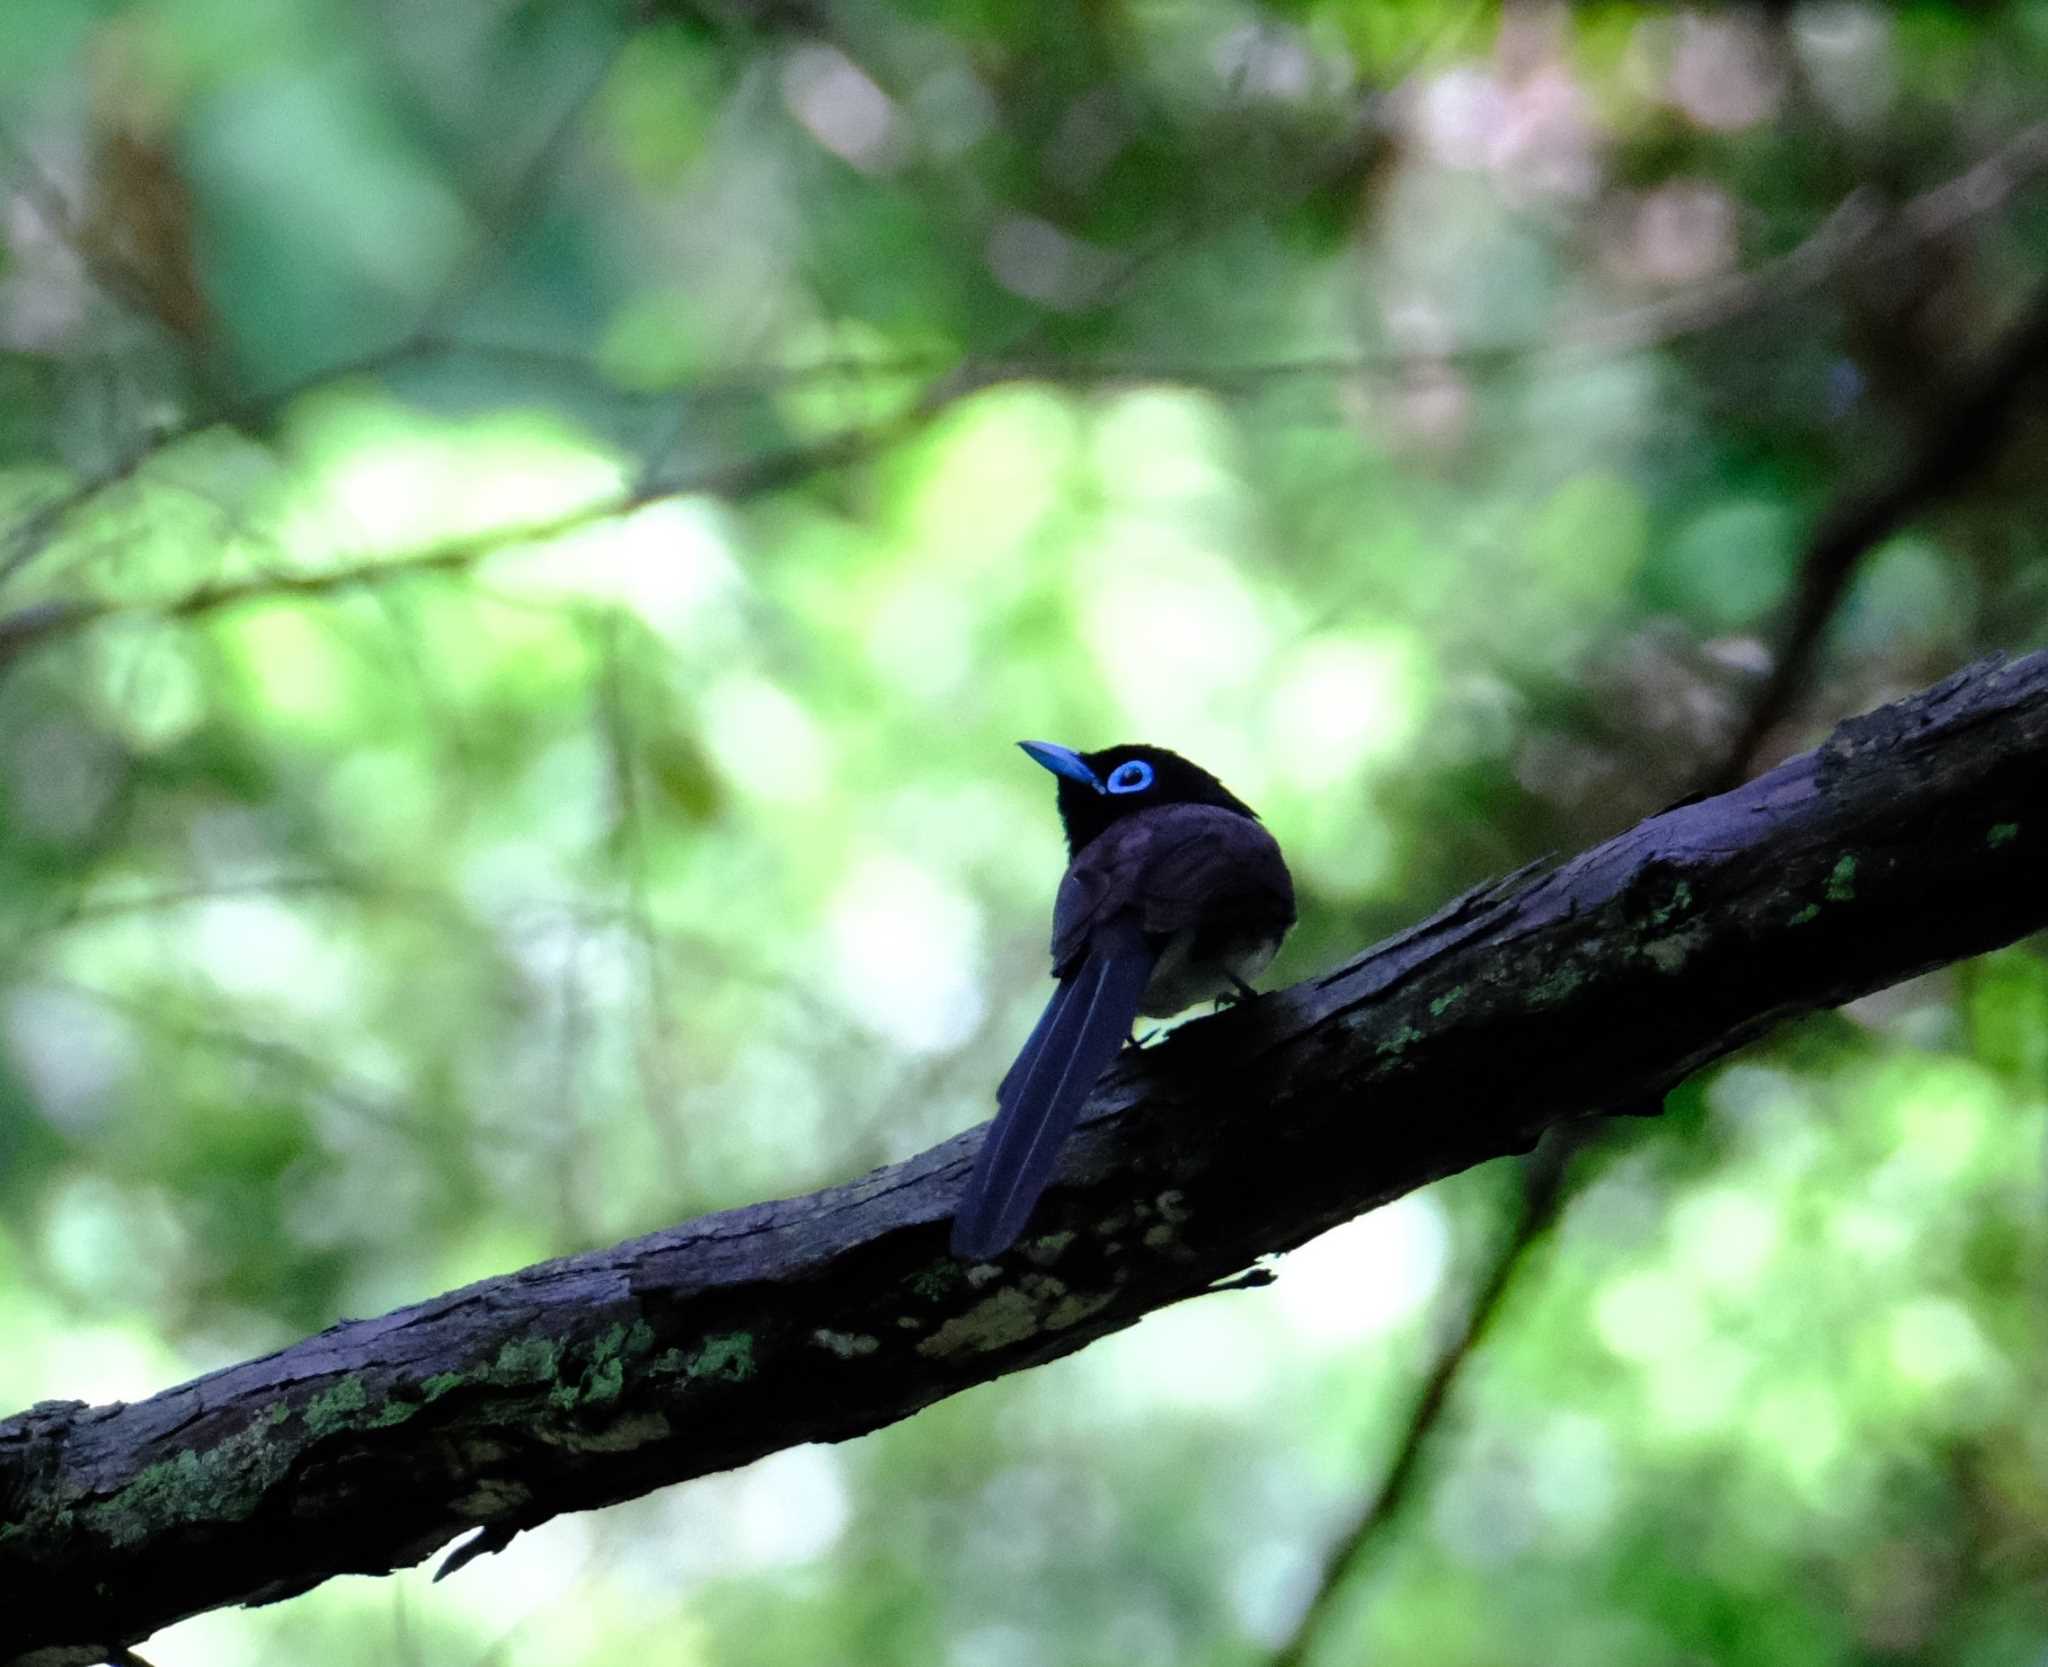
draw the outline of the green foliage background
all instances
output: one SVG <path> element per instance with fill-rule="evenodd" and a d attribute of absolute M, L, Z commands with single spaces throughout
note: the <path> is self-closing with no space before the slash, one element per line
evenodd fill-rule
<path fill-rule="evenodd" d="M 1305 916 L 1274 977 L 1302 978 L 1500 869 L 1600 839 L 1687 789 L 1733 744 L 1825 507 L 1889 481 L 2048 274 L 2048 6 L 1569 7 L 1344 3 L 895 6 L 539 0 L 8 0 L 0 45 L 0 1401 L 133 1398 L 330 1323 L 689 1215 L 838 1181 L 975 1123 L 1044 993 L 1044 919 L 1061 856 L 1048 782 L 1010 742 L 1156 740 L 1201 759 L 1262 810 L 1295 864 Z M 2048 968 L 2028 945 L 1801 1024 L 1687 1085 L 1663 1120 L 1605 1136 L 1456 1396 L 1394 1537 L 1345 1583 L 1317 1663 L 2020 1663 L 2048 1653 L 2043 1170 Z M 1329 1543 L 1372 1491 L 1430 1357 L 1514 1217 L 1516 1177 L 1488 1169 L 1403 1201 L 1287 1260 L 1273 1290 L 1214 1297 L 842 1449 L 810 1449 L 533 1533 L 439 1587 L 420 1571 L 171 1628 L 152 1662 L 1255 1663 L 1290 1636 Z M 1867 557 L 1772 753 L 1991 648 L 2039 643 L 2048 609 L 2042 423 L 2031 404 L 1968 491 Z"/>

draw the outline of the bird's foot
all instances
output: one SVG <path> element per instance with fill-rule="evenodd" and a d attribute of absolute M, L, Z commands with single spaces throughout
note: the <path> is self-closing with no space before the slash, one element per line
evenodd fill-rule
<path fill-rule="evenodd" d="M 1249 983 L 1234 973 L 1227 974 L 1234 988 L 1218 995 L 1214 1001 L 1214 1009 L 1218 1011 L 1245 1003 L 1255 998 L 1258 993 Z"/>
<path fill-rule="evenodd" d="M 1143 1049 L 1161 1034 L 1163 1027 L 1155 1027 L 1140 1035 L 1134 1026 L 1127 1045 L 1134 1049 Z"/>

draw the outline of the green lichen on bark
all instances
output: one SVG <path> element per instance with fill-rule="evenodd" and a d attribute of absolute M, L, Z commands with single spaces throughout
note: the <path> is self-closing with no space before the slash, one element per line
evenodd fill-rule
<path fill-rule="evenodd" d="M 871 1334 L 842 1332 L 826 1328 L 815 1328 L 811 1335 L 811 1342 L 843 1360 L 850 1360 L 874 1354 L 879 1350 L 880 1340 Z"/>
<path fill-rule="evenodd" d="M 351 1374 L 308 1403 L 303 1414 L 306 1431 L 311 1437 L 324 1437 L 348 1430 L 386 1428 L 407 1421 L 421 1409 L 422 1401 L 392 1396 L 371 1409 L 371 1396 L 361 1377 Z M 276 1424 L 289 1414 L 289 1409 L 281 1405 L 272 1410 L 271 1421 Z"/>
<path fill-rule="evenodd" d="M 477 1375 L 478 1381 L 501 1387 L 518 1387 L 544 1382 L 551 1383 L 556 1379 L 562 1348 L 558 1340 L 544 1335 L 528 1335 L 504 1343 L 490 1364 L 480 1369 Z"/>
<path fill-rule="evenodd" d="M 1045 1328 L 1052 1331 L 1066 1330 L 1106 1308 L 1114 1298 L 1116 1292 L 1107 1290 L 1094 1292 L 1073 1292 L 1059 1300 L 1045 1316 Z"/>
<path fill-rule="evenodd" d="M 1042 1266 L 1050 1265 L 1058 1261 L 1077 1238 L 1076 1234 L 1068 1229 L 1036 1236 L 1025 1243 L 1024 1250 L 1030 1259 Z"/>
<path fill-rule="evenodd" d="M 87 1527 L 118 1546 L 139 1545 L 158 1532 L 185 1522 L 239 1520 L 254 1512 L 267 1490 L 286 1473 L 295 1451 L 294 1444 L 273 1438 L 269 1420 L 260 1420 L 206 1449 L 188 1449 L 146 1468 L 116 1493 L 81 1509 L 80 1516 Z"/>
<path fill-rule="evenodd" d="M 1030 1295 L 1015 1285 L 1005 1285 L 963 1313 L 946 1321 L 934 1335 L 917 1344 L 917 1353 L 928 1358 L 942 1358 L 959 1353 L 984 1351 L 1019 1342 L 1037 1333 L 1040 1326 L 1040 1308 Z"/>
<path fill-rule="evenodd" d="M 959 1263 L 949 1257 L 931 1263 L 913 1273 L 908 1281 L 911 1290 L 920 1298 L 929 1302 L 941 1301 L 957 1288 L 965 1275 Z"/>
<path fill-rule="evenodd" d="M 654 1335 L 645 1322 L 636 1320 L 630 1327 L 622 1323 L 609 1327 L 583 1351 L 570 1349 L 557 1356 L 563 1378 L 549 1393 L 549 1403 L 559 1410 L 569 1410 L 581 1405 L 605 1404 L 616 1401 L 623 1394 L 627 1361 L 644 1357 L 651 1349 Z M 584 1365 L 572 1379 L 568 1373 L 568 1365 L 581 1353 Z"/>
<path fill-rule="evenodd" d="M 1554 1005 L 1567 999 L 1585 983 L 1585 974 L 1577 967 L 1566 965 L 1558 968 L 1529 990 L 1529 1005 L 1540 1006 Z"/>
<path fill-rule="evenodd" d="M 1688 882 L 1682 880 L 1677 884 L 1669 901 L 1651 912 L 1648 918 L 1648 924 L 1653 927 L 1663 927 L 1678 915 L 1691 909 L 1694 901 L 1692 891 Z"/>
<path fill-rule="evenodd" d="M 1397 1061 L 1413 1043 L 1424 1040 L 1424 1033 L 1411 1025 L 1403 1024 L 1378 1044 L 1375 1051 L 1379 1057 Z"/>
<path fill-rule="evenodd" d="M 1643 945 L 1642 953 L 1659 972 L 1669 976 L 1682 972 L 1693 951 L 1706 941 L 1704 929 L 1697 925 L 1650 940 Z"/>
<path fill-rule="evenodd" d="M 307 1432 L 315 1437 L 328 1435 L 362 1422 L 353 1416 L 367 1405 L 368 1395 L 360 1377 L 351 1374 L 308 1403 L 303 1414 Z"/>
<path fill-rule="evenodd" d="M 685 1372 L 691 1378 L 710 1378 L 730 1382 L 743 1382 L 753 1377 L 756 1370 L 754 1354 L 755 1342 L 751 1333 L 736 1332 L 707 1337 L 703 1345 L 686 1363 Z"/>
<path fill-rule="evenodd" d="M 696 1350 L 670 1349 L 650 1363 L 649 1370 L 656 1375 L 680 1377 L 691 1380 L 709 1379 L 727 1382 L 744 1382 L 755 1374 L 755 1341 L 752 1333 L 736 1332 L 708 1336 Z"/>

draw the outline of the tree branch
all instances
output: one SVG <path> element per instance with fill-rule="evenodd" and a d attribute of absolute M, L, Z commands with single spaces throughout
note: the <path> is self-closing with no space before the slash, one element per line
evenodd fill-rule
<path fill-rule="evenodd" d="M 1876 495 L 1845 496 L 1825 515 L 1808 542 L 1794 603 L 1787 611 L 1776 668 L 1733 743 L 1700 777 L 1702 793 L 1724 792 L 1747 776 L 1753 756 L 1802 688 L 1829 624 L 1839 611 L 1855 569 L 1876 543 L 1985 463 L 2010 424 L 2014 399 L 2031 357 L 2041 352 L 2040 326 L 2031 323 L 2015 330 L 1978 371 L 1973 395 L 1957 405 L 1969 428 L 1961 445 L 1953 437 L 1959 430 L 1930 421 L 1919 457 Z M 1325 1556 L 1308 1604 L 1271 1660 L 1271 1667 L 1302 1667 L 1335 1614 L 1342 1594 L 1398 1518 L 1415 1486 L 1423 1454 L 1441 1421 L 1459 1379 L 1505 1307 L 1519 1271 L 1554 1227 L 1571 1197 L 1566 1173 L 1582 1142 L 1554 1137 L 1525 1161 L 1523 1206 L 1513 1229 L 1500 1246 L 1458 1328 L 1441 1346 L 1395 1446 L 1382 1483 Z M 1944 198 L 1959 181 L 1918 199 L 1903 219 L 1935 236 L 1955 206 Z M 2033 128 L 2011 155 L 2037 165 L 2048 137 L 2048 128 Z M 1825 241 L 1868 242 L 1862 231 L 1833 236 L 1824 228 L 1806 248 L 1821 249 Z M 1991 162 L 1972 172 L 1993 192 L 2007 175 Z M 2048 290 L 2029 307 L 2030 318 L 2048 317 Z M 1846 207 L 1829 222 L 1850 224 Z"/>
<path fill-rule="evenodd" d="M 1875 488 L 1838 497 L 1813 532 L 1801 562 L 1797 588 L 1784 623 L 1771 672 L 1722 768 L 1707 785 L 1716 791 L 1738 781 L 1804 687 L 1827 629 L 1863 556 L 1916 517 L 1956 493 L 1995 461 L 2024 406 L 2021 397 L 2048 361 L 2048 283 L 2042 284 L 1948 409 L 1930 416 L 1921 445 Z"/>
<path fill-rule="evenodd" d="M 1607 1108 L 1632 1108 L 1779 1022 L 2006 943 L 2048 923 L 2048 654 L 1984 665 L 1839 729 L 1827 744 L 1726 795 L 1666 811 L 1551 873 L 1485 885 L 1335 971 L 1180 1031 L 1109 1073 L 1026 1242 L 999 1264 L 963 1269 L 942 1248 L 974 1134 L 825 1193 L 725 1212 L 615 1247 L 530 1268 L 322 1335 L 128 1406 L 46 1401 L 0 1428 L 0 1661 L 59 1667 L 99 1660 L 178 1618 L 225 1604 L 283 1599 L 341 1572 L 381 1572 L 418 1561 L 471 1526 L 507 1532 L 810 1441 L 851 1438 L 973 1384 L 1068 1353 L 1357 1213 L 1489 1157 L 1527 1149 L 1546 1127 Z"/>
<path fill-rule="evenodd" d="M 1558 1130 L 1524 1161 L 1520 1210 L 1456 1328 L 1437 1353 L 1378 1488 L 1323 1557 L 1321 1571 L 1308 1604 L 1289 1635 L 1270 1659 L 1271 1667 L 1303 1667 L 1337 1611 L 1340 1597 L 1401 1514 L 1421 1475 L 1421 1460 L 1462 1374 L 1496 1322 L 1520 1272 L 1557 1223 L 1567 1196 L 1567 1172 L 1584 1144 L 1576 1128 Z"/>

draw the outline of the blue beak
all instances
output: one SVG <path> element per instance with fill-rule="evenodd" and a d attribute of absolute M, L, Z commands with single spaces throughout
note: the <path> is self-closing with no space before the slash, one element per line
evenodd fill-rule
<path fill-rule="evenodd" d="M 1054 744 L 1038 741 L 1022 741 L 1017 744 L 1036 762 L 1057 775 L 1085 784 L 1098 793 L 1105 791 L 1102 783 L 1077 753 L 1071 749 Z"/>

